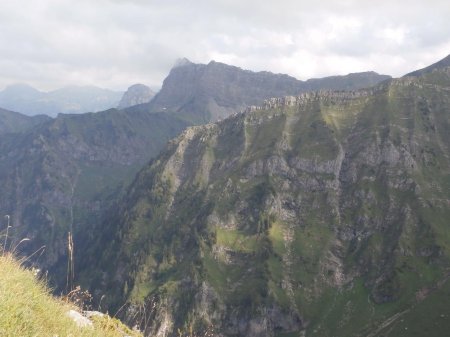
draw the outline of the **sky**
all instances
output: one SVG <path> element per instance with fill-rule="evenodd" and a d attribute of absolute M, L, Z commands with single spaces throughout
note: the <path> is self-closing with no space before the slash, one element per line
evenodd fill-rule
<path fill-rule="evenodd" d="M 450 0 L 371 1 L 291 0 L 106 0 L 0 0 L 0 90 L 13 83 L 26 83 L 42 90 L 51 90 L 69 85 L 94 85 L 121 91 L 135 83 L 144 83 L 157 90 L 177 59 L 185 57 L 195 63 L 222 62 L 254 71 L 268 71 L 288 74 L 302 80 L 319 77 L 371 70 L 397 77 L 416 69 L 429 65 L 450 54 Z"/>

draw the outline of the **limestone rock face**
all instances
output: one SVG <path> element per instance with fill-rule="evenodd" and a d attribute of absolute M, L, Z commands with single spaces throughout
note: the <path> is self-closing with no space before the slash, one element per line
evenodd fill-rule
<path fill-rule="evenodd" d="M 131 86 L 130 86 L 123 96 L 118 105 L 118 109 L 123 109 L 132 106 L 140 104 L 147 103 L 154 97 L 155 93 L 148 87 L 142 84 L 136 84 Z"/>

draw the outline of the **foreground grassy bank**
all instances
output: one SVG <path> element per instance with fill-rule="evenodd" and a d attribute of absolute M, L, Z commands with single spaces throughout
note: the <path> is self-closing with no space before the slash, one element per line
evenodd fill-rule
<path fill-rule="evenodd" d="M 38 280 L 31 271 L 22 267 L 10 254 L 0 256 L 0 336 L 61 336 L 105 336 L 109 337 L 130 336 L 141 336 L 138 332 L 132 331 L 118 321 L 108 316 L 97 317 L 92 320 L 93 326 L 81 328 L 66 314 L 72 309 L 78 310 L 75 306 L 54 297 L 50 294 L 45 282 Z"/>

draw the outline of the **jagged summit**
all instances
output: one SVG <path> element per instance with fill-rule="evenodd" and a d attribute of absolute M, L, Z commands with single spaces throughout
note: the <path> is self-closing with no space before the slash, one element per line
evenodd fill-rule
<path fill-rule="evenodd" d="M 174 65 L 173 68 L 181 67 L 184 66 L 189 65 L 194 63 L 190 61 L 190 60 L 185 57 L 181 58 L 180 58 L 176 60 Z"/>
<path fill-rule="evenodd" d="M 433 71 L 433 70 L 438 69 L 449 67 L 450 67 L 450 53 L 449 55 L 437 62 L 427 67 L 412 72 L 405 75 L 403 76 L 420 76 Z"/>

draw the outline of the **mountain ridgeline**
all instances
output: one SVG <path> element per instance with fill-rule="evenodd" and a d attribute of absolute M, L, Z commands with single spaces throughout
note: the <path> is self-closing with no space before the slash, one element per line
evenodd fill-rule
<path fill-rule="evenodd" d="M 165 150 L 139 173 L 122 198 L 104 220 L 80 267 L 82 279 L 111 311 L 127 302 L 121 313 L 131 324 L 140 324 L 148 336 L 178 336 L 180 331 L 193 331 L 198 335 L 209 333 L 220 336 L 442 336 L 448 333 L 450 309 L 445 299 L 450 295 L 450 136 L 450 68 L 440 68 L 422 74 L 387 81 L 373 88 L 347 92 L 323 91 L 267 100 L 261 107 L 253 107 L 218 123 L 189 128 L 170 143 Z M 162 102 L 162 94 L 153 101 Z M 174 72 L 189 71 L 181 68 Z"/>
<path fill-rule="evenodd" d="M 39 115 L 31 117 L 15 112 L 7 110 L 0 108 L 0 136 L 7 134 L 13 134 L 18 133 L 25 132 L 38 125 L 46 121 L 50 120 L 50 117 L 43 115 Z"/>
<path fill-rule="evenodd" d="M 444 69 L 450 67 L 450 55 L 448 55 L 448 56 L 429 66 L 425 67 L 425 68 L 414 71 L 404 76 L 420 76 L 440 69 Z"/>
<path fill-rule="evenodd" d="M 185 60 L 174 67 L 164 82 L 162 88 L 148 105 L 149 111 L 172 111 L 195 124 L 200 124 L 218 120 L 226 117 L 251 105 L 258 105 L 265 99 L 272 97 L 279 97 L 289 95 L 297 95 L 303 92 L 318 90 L 351 90 L 373 86 L 391 77 L 372 72 L 358 73 L 342 76 L 335 76 L 301 81 L 287 75 L 267 72 L 252 72 L 236 67 L 213 61 L 208 64 L 195 64 Z"/>

